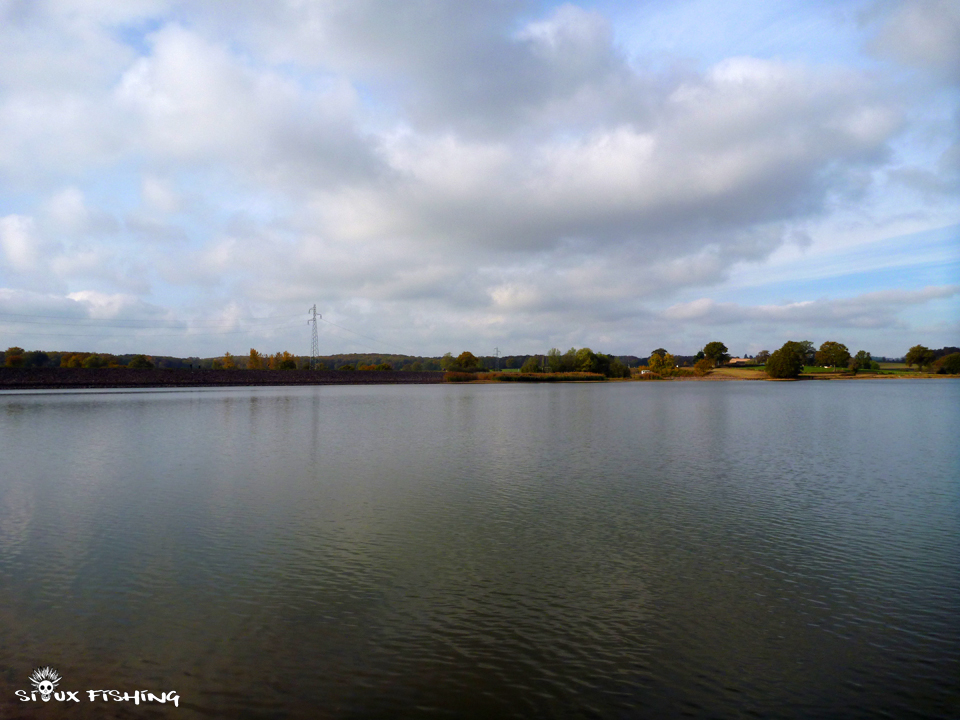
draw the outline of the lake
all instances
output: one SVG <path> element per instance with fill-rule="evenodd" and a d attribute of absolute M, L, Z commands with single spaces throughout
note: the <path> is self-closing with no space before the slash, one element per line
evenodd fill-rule
<path fill-rule="evenodd" d="M 571 717 L 957 718 L 960 703 L 960 380 L 768 382 L 670 382 L 541 385 L 319 387 L 0 393 L 0 717 L 57 717 L 58 701 L 19 701 L 34 668 L 50 665 L 63 677 L 59 689 L 83 691 L 69 706 L 70 717 L 294 718 Z M 177 691 L 178 706 L 88 699 L 86 690 Z"/>

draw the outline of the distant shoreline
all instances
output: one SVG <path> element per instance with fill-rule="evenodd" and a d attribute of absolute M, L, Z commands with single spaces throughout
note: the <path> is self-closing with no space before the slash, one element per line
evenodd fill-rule
<path fill-rule="evenodd" d="M 156 369 L 104 368 L 93 369 L 77 368 L 0 368 L 0 390 L 33 389 L 60 389 L 204 387 L 283 386 L 397 384 L 438 384 L 443 382 L 444 372 L 292 370 L 266 370 Z"/>
<path fill-rule="evenodd" d="M 0 390 L 163 388 L 340 385 L 377 385 L 392 384 L 415 385 L 449 383 L 443 371 L 412 372 L 408 371 L 256 370 L 239 369 L 229 370 L 196 369 L 64 368 L 14 368 L 0 367 Z M 852 380 L 901 378 L 926 379 L 952 376 L 921 373 L 900 375 L 864 373 L 852 374 L 807 374 L 796 378 L 779 380 L 768 377 L 763 371 L 725 368 L 719 368 L 703 376 L 686 375 L 661 377 L 597 378 L 607 382 L 632 383 L 686 382 Z M 503 380 L 479 372 L 477 379 L 453 384 L 503 384 Z M 547 378 L 530 377 L 526 382 L 543 383 Z M 579 382 L 574 379 L 564 379 L 557 382 Z"/>

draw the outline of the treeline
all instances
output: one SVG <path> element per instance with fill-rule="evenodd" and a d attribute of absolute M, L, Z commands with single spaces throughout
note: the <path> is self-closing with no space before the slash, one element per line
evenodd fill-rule
<path fill-rule="evenodd" d="M 811 341 L 789 341 L 771 354 L 764 351 L 757 356 L 764 355 L 765 369 L 769 376 L 775 378 L 794 378 L 799 376 L 805 366 L 814 365 L 822 367 L 843 368 L 855 374 L 861 371 L 876 371 L 880 369 L 879 363 L 871 357 L 869 352 L 862 350 L 852 355 L 846 345 L 835 341 L 825 341 L 817 350 Z M 960 348 L 952 347 L 945 347 L 939 350 L 932 350 L 921 345 L 917 345 L 910 348 L 903 360 L 908 367 L 916 366 L 918 371 L 926 371 L 941 374 L 960 374 Z"/>
<path fill-rule="evenodd" d="M 589 348 L 571 348 L 563 354 L 558 348 L 553 348 L 545 355 L 526 356 L 523 362 L 518 368 L 513 356 L 506 358 L 492 358 L 503 362 L 503 367 L 498 369 L 517 369 L 523 374 L 552 373 L 586 373 L 615 378 L 630 378 L 630 368 L 618 357 L 601 353 L 596 353 Z M 498 368 L 466 351 L 454 358 L 451 353 L 446 353 L 440 360 L 441 369 L 451 373 L 465 373 L 488 372 Z"/>
<path fill-rule="evenodd" d="M 204 358 L 80 352 L 68 351 L 27 351 L 19 347 L 11 347 L 0 353 L 0 365 L 11 367 L 42 368 L 142 368 L 229 370 L 240 369 L 277 370 L 310 369 L 310 357 L 294 355 L 286 351 L 270 354 L 251 349 L 247 356 L 239 356 L 226 352 L 221 356 Z M 441 370 L 441 357 L 427 358 L 398 355 L 364 354 L 345 354 L 320 357 L 313 368 L 323 370 L 400 370 L 417 372 Z"/>
<path fill-rule="evenodd" d="M 118 355 L 106 353 L 47 351 L 34 350 L 28 352 L 19 347 L 13 346 L 0 353 L 0 363 L 6 367 L 51 368 L 59 367 L 70 368 L 85 368 L 89 369 L 130 367 L 134 369 L 159 367 L 172 368 L 191 367 L 190 360 L 199 363 L 199 359 L 163 358 L 154 358 L 139 354 Z"/>
<path fill-rule="evenodd" d="M 555 347 L 541 355 L 478 356 L 466 351 L 455 357 L 450 353 L 438 357 L 364 353 L 320 356 L 313 364 L 313 369 L 342 371 L 485 372 L 496 370 L 518 370 L 522 373 L 591 373 L 613 378 L 631 377 L 631 370 L 665 376 L 692 372 L 701 376 L 711 369 L 732 362 L 728 349 L 721 341 L 711 341 L 694 356 L 674 355 L 661 347 L 653 351 L 649 357 L 617 356 L 594 352 L 589 348 L 571 348 L 564 353 Z M 271 354 L 252 349 L 248 354 L 235 356 L 228 352 L 218 357 L 203 358 L 36 350 L 30 351 L 14 346 L 0 353 L 0 365 L 11 367 L 44 368 L 136 368 L 239 370 L 306 370 L 311 368 L 311 358 L 282 351 Z M 863 349 L 853 354 L 842 342 L 826 341 L 817 349 L 812 341 L 790 341 L 774 352 L 763 350 L 753 356 L 732 359 L 739 365 L 759 365 L 772 377 L 796 377 L 808 366 L 843 368 L 854 373 L 879 370 L 879 361 L 891 361 L 886 357 L 876 358 Z M 960 348 L 949 346 L 938 350 L 916 345 L 901 359 L 907 366 L 942 374 L 960 374 Z"/>

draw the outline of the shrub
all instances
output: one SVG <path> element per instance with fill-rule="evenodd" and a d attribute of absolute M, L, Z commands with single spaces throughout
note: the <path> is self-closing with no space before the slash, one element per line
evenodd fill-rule
<path fill-rule="evenodd" d="M 694 365 L 694 373 L 699 376 L 706 376 L 714 366 L 714 362 L 705 357 L 696 362 Z"/>

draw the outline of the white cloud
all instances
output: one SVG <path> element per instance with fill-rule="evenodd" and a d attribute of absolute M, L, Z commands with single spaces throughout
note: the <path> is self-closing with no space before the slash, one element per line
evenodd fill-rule
<path fill-rule="evenodd" d="M 887 328 L 903 325 L 898 315 L 910 306 L 925 304 L 933 300 L 950 298 L 960 295 L 960 285 L 928 287 L 916 291 L 890 290 L 867 293 L 849 298 L 832 299 L 828 298 L 772 305 L 746 306 L 736 303 L 719 303 L 707 298 L 671 306 L 663 312 L 668 320 L 691 322 L 707 326 L 741 324 L 745 323 L 777 325 L 783 328 L 814 328 L 833 329 L 856 328 Z"/>
<path fill-rule="evenodd" d="M 9 215 L 0 219 L 0 247 L 3 251 L 6 265 L 16 271 L 22 272 L 35 269 L 39 261 L 39 249 L 35 231 L 35 224 L 32 218 L 18 215 Z"/>
<path fill-rule="evenodd" d="M 893 4 L 893 10 L 886 16 L 871 46 L 878 53 L 890 56 L 902 63 L 917 66 L 949 78 L 954 82 L 960 81 L 960 6 L 952 0 L 901 0 Z"/>
<path fill-rule="evenodd" d="M 907 216 L 918 226 L 956 222 L 957 137 L 955 97 L 946 92 L 955 53 L 951 10 L 936 2 L 883 4 L 874 24 L 860 29 L 855 47 L 827 48 L 788 62 L 744 35 L 736 56 L 670 65 L 627 56 L 616 21 L 573 3 L 543 5 L 519 0 L 455 3 L 438 0 L 233 3 L 227 15 L 217 3 L 51 1 L 0 5 L 0 204 L 0 282 L 13 288 L 134 298 L 182 309 L 231 306 L 249 311 L 317 303 L 382 327 L 416 317 L 417 341 L 439 350 L 449 338 L 494 337 L 615 338 L 624 351 L 641 330 L 676 333 L 679 320 L 696 328 L 701 311 L 726 323 L 723 307 L 681 306 L 668 321 L 650 309 L 677 297 L 705 297 L 749 266 L 762 269 L 790 243 L 804 248 L 797 273 L 815 266 L 831 239 L 856 222 L 863 237 Z M 875 60 L 852 58 L 870 41 L 874 52 L 923 69 L 931 79 L 905 94 L 900 79 L 866 69 Z M 869 322 L 869 312 L 849 306 L 834 322 Z M 786 320 L 824 309 L 815 304 L 782 311 Z M 880 322 L 913 322 L 892 310 Z M 698 46 L 673 42 L 697 60 Z M 703 22 L 721 10 L 707 2 Z M 723 6 L 724 23 L 738 9 Z M 933 48 L 918 42 L 928 32 Z"/>

